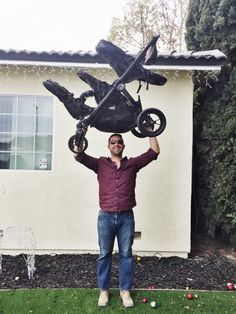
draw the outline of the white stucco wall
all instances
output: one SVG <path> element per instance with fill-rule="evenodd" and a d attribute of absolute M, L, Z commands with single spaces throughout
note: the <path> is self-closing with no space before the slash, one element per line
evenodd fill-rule
<path fill-rule="evenodd" d="M 46 253 L 69 253 L 94 252 L 98 251 L 96 223 L 98 209 L 98 186 L 95 174 L 73 160 L 72 154 L 67 147 L 68 138 L 74 134 L 76 122 L 67 112 L 61 103 L 54 96 L 54 127 L 52 171 L 46 172 L 36 171 L 0 170 L 0 230 L 3 230 L 2 243 L 0 248 L 4 254 L 8 253 L 13 254 L 26 250 L 26 245 L 17 238 L 17 234 L 28 228 L 32 231 L 36 244 L 37 254 Z M 192 106 L 193 88 L 191 80 L 186 71 L 178 72 L 178 77 L 173 70 L 167 74 L 169 80 L 166 86 L 160 87 L 149 85 L 149 91 L 144 85 L 140 92 L 143 108 L 155 107 L 163 111 L 167 119 L 167 128 L 159 137 L 161 152 L 159 158 L 138 173 L 136 195 L 138 205 L 134 209 L 136 220 L 136 231 L 141 231 L 141 239 L 136 239 L 133 248 L 136 253 L 148 255 L 156 253 L 165 256 L 175 255 L 186 257 L 190 249 L 191 177 L 192 147 Z M 42 86 L 42 81 L 48 78 L 56 80 L 78 96 L 90 88 L 76 77 L 75 71 L 69 72 L 65 70 L 55 68 L 53 72 L 49 72 L 45 69 L 37 74 L 28 70 L 23 72 L 19 68 L 17 76 L 9 66 L 0 73 L 0 94 L 39 95 L 52 95 Z M 109 135 L 91 128 L 87 134 L 89 146 L 86 152 L 94 156 L 109 155 L 107 147 L 107 139 Z M 128 157 L 140 154 L 148 148 L 148 139 L 139 139 L 129 132 L 123 135 L 126 146 L 125 153 Z M 110 77 L 112 71 L 103 69 L 92 73 L 97 77 L 111 82 L 116 76 Z M 127 84 L 127 88 L 135 98 L 138 83 Z M 11 226 L 15 232 L 16 238 L 9 241 L 6 230 Z"/>

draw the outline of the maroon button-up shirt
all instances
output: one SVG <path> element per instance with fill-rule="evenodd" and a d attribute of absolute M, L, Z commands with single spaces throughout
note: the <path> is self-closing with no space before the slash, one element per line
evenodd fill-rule
<path fill-rule="evenodd" d="M 121 160 L 120 167 L 117 168 L 116 164 L 112 162 L 111 158 L 102 157 L 98 158 L 95 158 L 84 153 L 78 155 L 75 159 L 82 164 L 96 173 L 99 184 L 99 205 L 102 210 L 110 212 L 120 211 L 132 209 L 136 204 L 135 195 L 136 175 L 139 170 L 157 158 L 158 154 L 150 148 L 148 151 L 139 156 L 129 159 L 126 157 Z"/>

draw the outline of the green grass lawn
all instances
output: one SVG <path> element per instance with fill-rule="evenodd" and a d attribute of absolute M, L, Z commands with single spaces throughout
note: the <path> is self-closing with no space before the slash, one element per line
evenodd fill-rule
<path fill-rule="evenodd" d="M 104 308 L 97 308 L 97 302 L 99 291 L 96 289 L 24 289 L 22 290 L 5 290 L 0 291 L 0 314 L 11 314 L 38 313 L 42 314 L 51 313 L 59 314 L 74 313 L 135 313 L 169 313 L 173 314 L 180 313 L 213 313 L 217 314 L 226 313 L 236 313 L 236 292 L 213 292 L 209 291 L 205 292 L 191 291 L 197 297 L 192 300 L 188 300 L 185 295 L 188 291 L 158 291 L 152 290 L 144 291 L 138 290 L 132 291 L 132 295 L 135 302 L 135 308 L 124 309 L 119 298 L 119 290 L 111 290 L 110 303 L 108 307 Z M 150 305 L 150 301 L 157 301 L 157 307 L 153 309 Z M 148 303 L 141 303 L 144 297 L 148 299 Z"/>

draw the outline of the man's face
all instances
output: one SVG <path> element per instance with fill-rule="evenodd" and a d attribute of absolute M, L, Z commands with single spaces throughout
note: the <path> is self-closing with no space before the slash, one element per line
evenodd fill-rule
<path fill-rule="evenodd" d="M 115 136 L 111 137 L 111 138 L 109 142 L 108 148 L 113 156 L 117 156 L 121 157 L 124 149 L 125 147 L 125 146 L 122 140 L 119 136 Z"/>

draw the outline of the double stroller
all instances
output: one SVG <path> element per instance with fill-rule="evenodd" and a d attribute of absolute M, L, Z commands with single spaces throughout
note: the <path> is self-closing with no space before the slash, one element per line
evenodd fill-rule
<path fill-rule="evenodd" d="M 160 36 L 155 36 L 149 43 L 135 58 L 127 54 L 121 49 L 110 42 L 105 40 L 100 40 L 96 48 L 98 55 L 113 68 L 120 77 L 111 84 L 97 79 L 88 73 L 83 71 L 77 73 L 78 77 L 89 85 L 92 89 L 83 93 L 77 98 L 64 87 L 56 82 L 49 79 L 43 82 L 44 86 L 62 102 L 72 117 L 78 121 L 75 134 L 69 139 L 68 144 L 70 150 L 74 153 L 74 145 L 77 146 L 79 153 L 84 152 L 88 146 L 88 142 L 85 136 L 87 127 L 95 127 L 98 131 L 113 133 L 123 133 L 131 131 L 136 136 L 140 138 L 147 137 L 154 137 L 161 134 L 164 130 L 166 126 L 166 119 L 163 113 L 159 110 L 155 108 L 142 109 L 141 101 L 139 96 L 136 102 L 125 88 L 125 84 L 135 80 L 139 81 L 139 90 L 141 87 L 141 82 L 147 82 L 147 89 L 149 84 L 163 86 L 168 79 L 162 76 L 144 68 L 143 65 L 151 64 L 156 61 L 157 56 L 156 43 Z M 97 106 L 93 107 L 86 105 L 86 99 L 94 96 Z"/>

